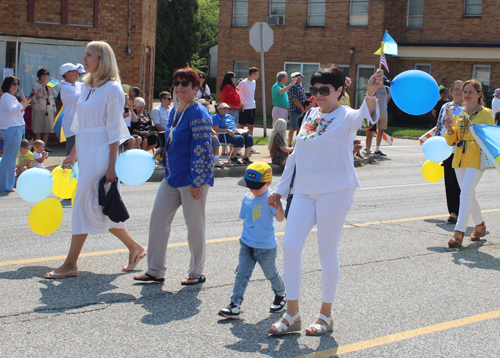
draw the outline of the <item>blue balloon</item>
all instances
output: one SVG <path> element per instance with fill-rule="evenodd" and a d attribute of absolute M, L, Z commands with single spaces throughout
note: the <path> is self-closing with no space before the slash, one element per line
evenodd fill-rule
<path fill-rule="evenodd" d="M 24 201 L 33 202 L 39 202 L 47 198 L 47 197 L 51 192 L 53 184 L 53 180 L 49 171 L 39 168 L 32 168 L 25 171 L 19 176 L 16 187 L 18 193 Z"/>
<path fill-rule="evenodd" d="M 391 93 L 394 103 L 403 111 L 412 115 L 421 115 L 430 112 L 436 104 L 439 98 L 439 88 L 434 78 L 427 73 L 419 70 L 410 70 L 401 73 L 394 78 L 391 83 Z"/>
<path fill-rule="evenodd" d="M 441 162 L 449 158 L 452 153 L 452 147 L 448 145 L 445 138 L 437 136 L 430 138 L 426 140 L 423 146 L 423 152 L 426 158 L 431 161 L 436 163 Z"/>
<path fill-rule="evenodd" d="M 137 149 L 133 149 L 127 151 L 118 157 L 115 167 L 115 170 L 118 177 L 122 182 L 128 185 L 138 185 L 147 181 L 152 175 L 155 169 L 155 161 L 153 156 L 149 153 L 143 150 Z"/>

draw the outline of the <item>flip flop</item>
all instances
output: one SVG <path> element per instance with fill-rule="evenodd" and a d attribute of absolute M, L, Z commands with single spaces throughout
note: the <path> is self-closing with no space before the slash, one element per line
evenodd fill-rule
<path fill-rule="evenodd" d="M 44 275 L 46 279 L 62 279 L 64 278 L 77 276 L 78 272 L 78 269 L 76 268 L 71 270 L 66 273 L 55 273 L 54 271 L 46 273 Z"/>
<path fill-rule="evenodd" d="M 143 274 L 145 275 L 136 275 L 134 276 L 134 280 L 147 282 L 150 281 L 161 283 L 165 282 L 165 278 L 157 278 L 147 273 Z M 139 277 L 141 276 L 147 276 L 145 277 Z"/>
<path fill-rule="evenodd" d="M 200 276 L 196 275 L 196 276 L 189 277 L 182 281 L 181 280 L 181 285 L 195 285 L 200 283 L 204 283 L 206 280 L 206 276 Z M 186 282 L 188 281 L 196 281 L 194 282 Z"/>

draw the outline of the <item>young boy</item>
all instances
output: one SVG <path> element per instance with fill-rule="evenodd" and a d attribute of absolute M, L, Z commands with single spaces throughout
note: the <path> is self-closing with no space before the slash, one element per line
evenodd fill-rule
<path fill-rule="evenodd" d="M 33 167 L 34 158 L 33 154 L 29 149 L 29 142 L 25 139 L 24 139 L 21 144 L 18 156 L 18 159 L 16 167 L 16 176 L 19 176 L 26 170 Z"/>
<path fill-rule="evenodd" d="M 243 200 L 239 218 L 244 219 L 243 230 L 240 242 L 239 262 L 230 304 L 219 311 L 218 315 L 229 318 L 238 318 L 245 291 L 257 261 L 262 269 L 266 278 L 271 281 L 272 288 L 275 294 L 274 301 L 270 308 L 271 313 L 283 311 L 286 301 L 284 282 L 276 266 L 277 244 L 273 222 L 273 216 L 280 222 L 284 219 L 284 209 L 280 205 L 277 210 L 267 204 L 268 196 L 272 193 L 269 189 L 272 179 L 272 168 L 265 162 L 256 162 L 247 167 L 244 178 L 240 180 L 238 184 L 249 188 L 251 192 L 246 194 Z"/>
<path fill-rule="evenodd" d="M 44 168 L 44 162 L 48 157 L 47 153 L 44 151 L 45 147 L 45 143 L 41 140 L 38 139 L 33 142 L 34 153 L 34 167 L 39 168 Z"/>

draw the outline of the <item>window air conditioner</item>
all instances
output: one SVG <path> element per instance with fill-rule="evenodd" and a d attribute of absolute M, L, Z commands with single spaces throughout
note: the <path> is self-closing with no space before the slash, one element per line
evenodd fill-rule
<path fill-rule="evenodd" d="M 284 26 L 284 16 L 269 16 L 268 15 L 267 20 L 268 25 L 273 26 Z"/>

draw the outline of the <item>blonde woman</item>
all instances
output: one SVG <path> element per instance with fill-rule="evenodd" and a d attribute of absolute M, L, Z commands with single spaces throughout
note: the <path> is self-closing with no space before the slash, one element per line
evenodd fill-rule
<path fill-rule="evenodd" d="M 287 146 L 285 141 L 287 124 L 284 119 L 280 118 L 276 122 L 273 128 L 273 131 L 271 135 L 268 143 L 268 147 L 271 157 L 272 163 L 285 167 L 289 153 L 293 152 L 293 148 Z"/>
<path fill-rule="evenodd" d="M 454 233 L 448 242 L 448 247 L 461 247 L 470 215 L 475 225 L 474 231 L 470 237 L 471 241 L 477 241 L 486 235 L 486 226 L 483 220 L 480 207 L 475 194 L 475 189 L 485 170 L 480 170 L 481 159 L 479 146 L 470 132 L 470 126 L 478 124 L 484 124 L 495 125 L 494 118 L 491 110 L 484 107 L 482 87 L 478 80 L 468 80 L 462 85 L 463 101 L 461 114 L 448 115 L 445 122 L 446 132 L 445 137 L 449 146 L 455 146 L 455 152 L 452 166 L 455 170 L 456 175 L 461 191 L 458 217 Z"/>
<path fill-rule="evenodd" d="M 122 271 L 129 271 L 134 269 L 140 259 L 146 255 L 145 249 L 133 239 L 127 231 L 123 222 L 115 223 L 102 213 L 102 208 L 98 203 L 98 188 L 100 179 L 105 175 L 107 184 L 117 180 L 115 169 L 119 144 L 131 137 L 123 118 L 125 96 L 121 86 L 116 59 L 112 49 L 107 43 L 100 41 L 93 41 L 88 44 L 83 58 L 85 69 L 88 73 L 84 78 L 84 85 L 81 96 L 77 105 L 77 115 L 73 121 L 72 130 L 76 135 L 76 142 L 69 156 L 65 159 L 65 163 L 74 163 L 77 158 L 80 169 L 78 186 L 74 202 L 72 220 L 72 242 L 67 258 L 61 267 L 45 275 L 46 278 L 57 279 L 78 275 L 77 260 L 89 233 L 101 233 L 109 231 L 124 243 L 129 250 L 129 263 Z"/>

